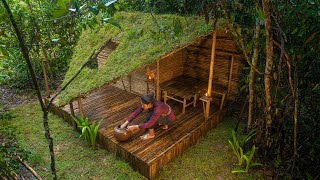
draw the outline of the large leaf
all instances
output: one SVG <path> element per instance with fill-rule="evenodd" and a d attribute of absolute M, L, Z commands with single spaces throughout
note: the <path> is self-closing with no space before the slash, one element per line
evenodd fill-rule
<path fill-rule="evenodd" d="M 8 57 L 9 55 L 8 51 L 6 49 L 2 48 L 0 48 L 0 50 L 2 54 L 4 57 Z M 1 55 L 1 54 L 0 53 L 0 55 Z"/>
<path fill-rule="evenodd" d="M 96 15 L 100 14 L 99 13 L 99 10 L 96 6 L 92 6 L 89 8 L 92 13 Z"/>
<path fill-rule="evenodd" d="M 320 31 L 316 32 L 315 32 L 308 37 L 304 43 L 304 45 L 308 44 L 309 42 L 313 40 L 318 33 L 320 33 Z"/>
<path fill-rule="evenodd" d="M 107 21 L 106 23 L 110 24 L 120 29 L 121 29 L 121 26 L 116 22 L 111 21 Z"/>
<path fill-rule="evenodd" d="M 245 173 L 245 170 L 240 169 L 238 170 L 232 170 L 233 175 L 235 173 Z"/>
<path fill-rule="evenodd" d="M 118 0 L 112 0 L 106 3 L 105 4 L 106 8 L 107 7 L 116 2 Z"/>

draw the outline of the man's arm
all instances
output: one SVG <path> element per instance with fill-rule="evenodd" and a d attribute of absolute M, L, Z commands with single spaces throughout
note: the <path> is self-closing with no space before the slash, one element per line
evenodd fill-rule
<path fill-rule="evenodd" d="M 120 128 L 122 129 L 128 126 L 128 124 L 132 122 L 144 109 L 141 107 L 138 108 L 132 113 L 131 114 L 126 122 L 121 125 Z"/>

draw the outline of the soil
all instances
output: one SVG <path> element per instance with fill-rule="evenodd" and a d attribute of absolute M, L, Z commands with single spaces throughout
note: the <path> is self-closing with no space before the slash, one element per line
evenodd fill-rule
<path fill-rule="evenodd" d="M 36 99 L 37 98 L 33 95 L 29 93 L 22 91 L 22 90 L 18 92 L 17 90 L 13 90 L 6 86 L 1 85 L 0 88 L 0 113 L 3 112 L 7 111 L 10 109 L 15 107 L 20 104 L 29 104 L 35 101 Z"/>

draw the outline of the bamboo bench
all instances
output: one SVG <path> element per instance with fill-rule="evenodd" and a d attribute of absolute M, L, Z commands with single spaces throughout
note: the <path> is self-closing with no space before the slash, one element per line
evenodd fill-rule
<path fill-rule="evenodd" d="M 212 89 L 211 93 L 214 94 L 221 96 L 219 108 L 221 111 L 223 107 L 225 102 L 228 90 L 227 87 L 225 87 L 222 85 L 218 83 L 213 83 L 212 85 Z M 202 89 L 202 91 L 206 92 L 208 90 L 206 89 Z"/>
<path fill-rule="evenodd" d="M 183 104 L 182 110 L 182 114 L 186 113 L 185 112 L 185 108 L 191 105 L 195 107 L 197 102 L 198 96 L 201 90 L 201 86 L 205 86 L 208 84 L 198 79 L 182 75 L 178 77 L 161 84 L 160 87 L 163 92 L 164 102 L 165 103 L 167 103 L 167 100 L 170 99 L 179 102 Z"/>
<path fill-rule="evenodd" d="M 182 75 L 161 84 L 160 87 L 163 93 L 164 103 L 168 103 L 166 101 L 170 99 L 183 104 L 181 115 L 185 113 L 186 106 L 187 107 L 191 105 L 196 106 L 197 100 L 200 94 L 207 91 L 207 87 L 208 83 L 204 81 L 199 80 L 199 79 L 186 76 Z M 221 96 L 219 109 L 221 110 L 222 109 L 225 102 L 226 97 L 227 93 L 227 88 L 218 83 L 213 83 L 212 88 L 213 88 L 212 93 L 213 94 L 217 94 L 215 95 Z"/>

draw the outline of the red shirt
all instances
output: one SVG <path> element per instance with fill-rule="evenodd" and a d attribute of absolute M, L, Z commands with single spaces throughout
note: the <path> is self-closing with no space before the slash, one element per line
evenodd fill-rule
<path fill-rule="evenodd" d="M 172 109 L 170 113 L 169 112 L 170 110 L 169 106 L 164 103 L 160 101 L 154 101 L 153 104 L 153 113 L 148 121 L 139 125 L 140 130 L 141 129 L 145 129 L 149 128 L 155 124 L 160 116 L 166 116 L 170 121 L 174 121 L 175 117 L 173 112 Z M 142 106 L 141 106 L 138 108 L 129 116 L 128 121 L 130 123 L 144 110 Z M 169 113 L 169 115 L 167 115 L 168 113 Z"/>

